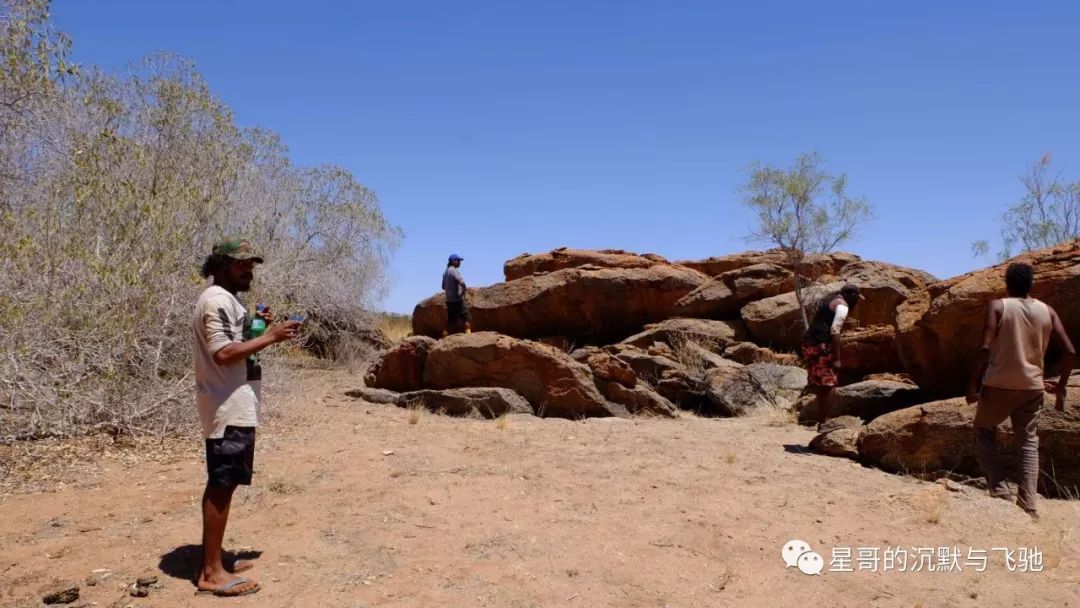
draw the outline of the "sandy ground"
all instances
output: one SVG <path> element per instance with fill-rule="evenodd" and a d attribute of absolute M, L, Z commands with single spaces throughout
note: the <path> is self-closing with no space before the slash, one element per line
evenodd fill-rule
<path fill-rule="evenodd" d="M 1080 606 L 1080 551 L 1074 546 L 1080 502 L 1044 501 L 1042 521 L 1033 522 L 1017 508 L 968 488 L 958 491 L 802 451 L 813 432 L 769 418 L 571 421 L 513 417 L 500 421 L 456 419 L 369 404 L 342 395 L 357 383 L 341 371 L 309 375 L 299 400 L 278 404 L 260 434 L 255 486 L 238 491 L 225 547 L 258 559 L 253 574 L 264 586 L 258 595 L 230 600 L 193 596 L 200 527 L 198 504 L 204 472 L 200 439 L 162 447 L 140 445 L 138 452 L 73 469 L 68 483 L 39 479 L 38 492 L 5 494 L 0 503 L 0 603 L 8 607 L 55 577 L 77 580 L 89 605 L 158 607 L 191 606 L 465 607 L 928 606 Z M 908 551 L 907 572 L 895 564 L 853 572 L 831 571 L 833 550 L 851 548 L 855 570 L 859 549 Z M 816 577 L 784 566 L 780 549 L 790 539 L 806 540 L 825 560 L 825 572 Z M 914 572 L 917 548 L 959 548 L 961 571 Z M 1037 548 L 1042 554 L 1042 572 L 1009 571 L 1003 551 Z M 161 585 L 145 598 L 131 598 L 123 587 L 145 572 L 157 573 Z M 985 572 L 978 573 L 969 560 L 969 550 L 988 550 Z M 114 574 L 92 588 L 82 582 L 95 569 L 110 569 Z"/>

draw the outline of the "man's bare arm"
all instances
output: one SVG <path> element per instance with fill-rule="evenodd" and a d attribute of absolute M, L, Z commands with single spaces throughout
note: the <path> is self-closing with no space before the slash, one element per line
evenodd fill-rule
<path fill-rule="evenodd" d="M 981 344 L 976 355 L 969 384 L 967 397 L 968 403 L 974 403 L 981 388 L 981 382 L 989 361 L 989 353 L 997 334 L 998 327 L 1003 311 L 1004 306 L 1001 300 L 993 300 L 987 307 Z"/>
<path fill-rule="evenodd" d="M 1057 395 L 1055 406 L 1059 411 L 1064 409 L 1064 402 L 1066 394 L 1068 381 L 1075 364 L 1076 351 L 1056 311 L 1050 308 L 1052 324 L 1051 338 L 1055 345 L 1062 353 L 1058 366 L 1060 375 L 1056 382 L 1052 381 L 1047 382 L 1047 390 Z"/>

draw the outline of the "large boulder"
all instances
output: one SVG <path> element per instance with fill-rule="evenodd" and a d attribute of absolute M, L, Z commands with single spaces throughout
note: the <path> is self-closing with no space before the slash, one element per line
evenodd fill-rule
<path fill-rule="evenodd" d="M 641 329 L 645 325 L 670 317 L 675 302 L 709 280 L 705 275 L 690 269 L 667 264 L 657 264 L 646 268 L 601 268 L 590 266 L 563 269 L 536 276 L 529 276 L 484 288 L 470 289 L 467 296 L 474 331 L 493 331 L 521 338 L 538 338 L 550 336 L 565 336 L 580 343 L 617 341 Z M 413 315 L 414 334 L 440 336 L 446 322 L 445 297 L 439 294 L 418 304 Z"/>
<path fill-rule="evenodd" d="M 598 388 L 607 399 L 623 406 L 631 413 L 637 415 L 663 417 L 677 417 L 678 409 L 673 403 L 661 395 L 648 385 L 641 381 L 632 387 L 628 387 L 621 383 L 597 378 L 596 383 Z"/>
<path fill-rule="evenodd" d="M 726 347 L 722 352 L 724 358 L 746 365 L 754 363 L 772 363 L 789 366 L 800 366 L 801 360 L 799 356 L 789 353 L 778 353 L 750 342 L 740 342 Z"/>
<path fill-rule="evenodd" d="M 457 334 L 439 341 L 429 350 L 424 371 L 424 386 L 434 389 L 489 386 L 508 388 L 523 396 L 532 406 L 537 415 L 548 417 L 578 418 L 594 416 L 628 416 L 626 407 L 605 400 L 595 385 L 592 371 L 563 352 L 548 345 L 489 332 L 478 332 L 470 334 Z"/>
<path fill-rule="evenodd" d="M 665 259 L 654 254 L 641 255 L 620 250 L 609 249 L 603 250 L 582 250 L 562 247 L 546 253 L 534 254 L 523 254 L 506 262 L 504 266 L 505 281 L 511 281 L 529 276 L 553 272 L 559 270 L 584 266 L 592 266 L 606 268 L 647 268 L 657 264 L 668 264 Z"/>
<path fill-rule="evenodd" d="M 724 256 L 715 257 L 694 261 L 680 261 L 676 263 L 715 277 L 727 272 L 758 264 L 771 264 L 794 270 L 786 253 L 778 248 L 765 251 L 750 251 Z M 806 256 L 800 266 L 800 271 L 803 276 L 814 279 L 822 275 L 836 275 L 846 264 L 860 260 L 858 256 L 841 252 L 827 254 Z"/>
<path fill-rule="evenodd" d="M 867 421 L 889 412 L 909 407 L 919 402 L 922 396 L 920 389 L 912 384 L 887 380 L 869 380 L 838 387 L 829 394 L 829 406 L 830 416 L 855 416 Z M 816 402 L 799 412 L 799 422 L 819 421 L 820 415 Z"/>
<path fill-rule="evenodd" d="M 890 325 L 876 325 L 845 328 L 840 337 L 840 349 L 842 365 L 842 376 L 859 378 L 871 374 L 896 372 L 903 369 L 899 356 L 897 345 L 897 329 Z"/>
<path fill-rule="evenodd" d="M 664 373 L 682 368 L 681 364 L 672 357 L 658 354 L 652 354 L 635 346 L 624 344 L 617 344 L 605 347 L 604 351 L 611 354 L 632 368 L 638 378 L 654 386 L 658 384 Z"/>
<path fill-rule="evenodd" d="M 399 407 L 423 407 L 433 412 L 453 416 L 480 416 L 486 418 L 495 418 L 505 414 L 533 414 L 533 408 L 525 398 L 510 389 L 493 387 L 471 387 L 442 390 L 426 390 L 414 391 L 401 394 L 395 404 Z"/>
<path fill-rule="evenodd" d="M 901 358 L 920 386 L 937 396 L 955 396 L 964 392 L 981 336 L 986 307 L 990 300 L 1006 296 L 1004 275 L 1008 262 L 931 285 L 930 292 L 933 298 L 926 311 L 916 322 L 900 328 L 900 346 Z M 1047 303 L 1056 310 L 1074 343 L 1080 338 L 1080 241 L 1073 241 L 1059 246 L 1027 253 L 1008 261 L 1028 263 L 1034 268 L 1033 296 Z M 1049 358 L 1053 361 L 1056 353 L 1051 352 Z"/>
<path fill-rule="evenodd" d="M 854 416 L 840 416 L 823 423 L 819 429 L 819 434 L 810 441 L 809 447 L 812 451 L 826 455 L 858 459 L 858 443 L 862 430 L 862 420 Z"/>
<path fill-rule="evenodd" d="M 929 290 L 925 280 L 929 275 L 921 271 L 879 262 L 857 261 L 845 265 L 839 272 L 836 282 L 812 284 L 803 289 L 803 296 L 808 318 L 812 318 L 821 299 L 839 290 L 845 283 L 856 283 L 865 297 L 854 309 L 849 318 L 849 325 L 863 327 L 885 325 L 900 329 L 910 326 L 929 307 Z M 794 291 L 749 303 L 741 309 L 740 314 L 750 334 L 758 345 L 795 350 L 801 344 L 804 332 L 796 295 Z M 879 371 L 900 371 L 896 370 L 874 370 Z"/>
<path fill-rule="evenodd" d="M 384 352 L 372 365 L 365 376 L 365 384 L 369 387 L 400 392 L 423 389 L 423 372 L 428 352 L 435 343 L 433 339 L 423 336 L 412 336 L 404 340 L 396 346 Z"/>
<path fill-rule="evenodd" d="M 622 343 L 643 348 L 647 348 L 658 342 L 666 344 L 675 349 L 688 342 L 692 342 L 716 348 L 718 350 L 727 345 L 746 340 L 746 332 L 741 322 L 683 318 L 675 318 L 646 326 L 643 331 L 623 340 Z"/>
<path fill-rule="evenodd" d="M 794 274 L 790 271 L 774 264 L 761 263 L 723 273 L 678 301 L 675 306 L 674 312 L 677 316 L 721 319 L 730 318 L 738 314 L 738 310 L 748 302 L 792 291 L 795 287 Z"/>
<path fill-rule="evenodd" d="M 695 411 L 701 415 L 730 417 L 745 415 L 762 408 L 791 409 L 806 385 L 806 371 L 799 368 L 762 363 L 744 366 L 733 363 L 728 366 L 695 372 L 682 368 L 664 373 L 657 387 L 658 392 L 684 409 Z"/>
<path fill-rule="evenodd" d="M 973 425 L 975 406 L 966 404 L 963 399 L 958 398 L 924 404 L 892 412 L 876 418 L 864 428 L 859 441 L 860 460 L 892 472 L 909 472 L 929 475 L 953 471 L 975 476 L 981 476 L 974 449 Z M 1040 492 L 1049 496 L 1075 496 L 1080 489 L 1080 399 L 1071 396 L 1065 413 L 1054 410 L 1052 397 L 1047 396 L 1039 418 L 1040 456 Z M 1007 453 L 1012 441 L 1011 424 L 1007 421 L 999 429 L 998 440 Z"/>

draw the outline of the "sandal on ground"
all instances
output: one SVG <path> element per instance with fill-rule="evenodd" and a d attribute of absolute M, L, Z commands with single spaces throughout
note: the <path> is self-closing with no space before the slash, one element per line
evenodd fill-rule
<path fill-rule="evenodd" d="M 236 597 L 253 594 L 259 591 L 262 587 L 257 583 L 253 583 L 256 585 L 250 589 L 241 591 L 236 591 L 237 588 L 249 583 L 254 582 L 242 577 L 229 582 L 215 590 L 198 590 L 195 595 L 211 595 L 219 597 Z"/>

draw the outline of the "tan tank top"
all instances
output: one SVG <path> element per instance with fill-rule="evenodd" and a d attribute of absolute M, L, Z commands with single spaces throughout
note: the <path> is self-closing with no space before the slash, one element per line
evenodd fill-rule
<path fill-rule="evenodd" d="M 1052 329 L 1050 310 L 1047 305 L 1033 298 L 1005 298 L 1003 311 L 995 340 L 991 346 L 989 364 L 982 384 L 992 387 L 1016 390 L 1043 390 L 1044 359 Z"/>

